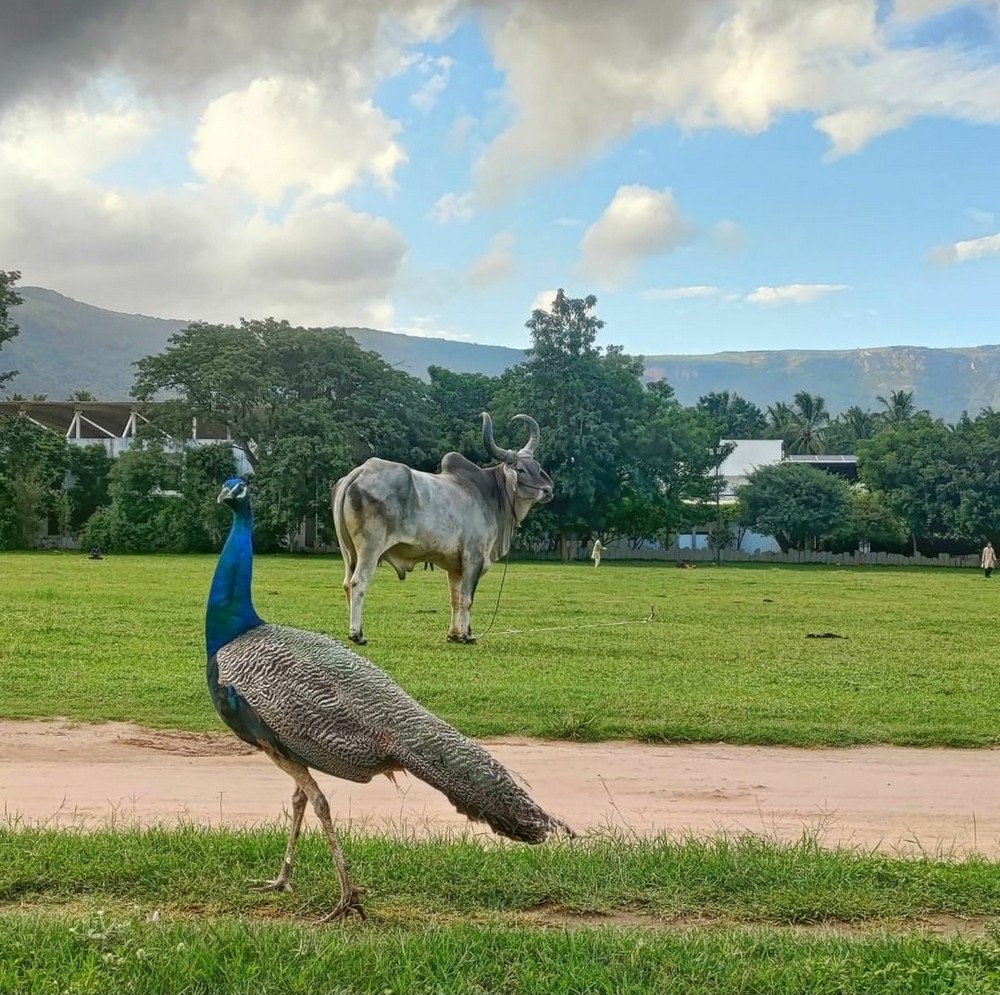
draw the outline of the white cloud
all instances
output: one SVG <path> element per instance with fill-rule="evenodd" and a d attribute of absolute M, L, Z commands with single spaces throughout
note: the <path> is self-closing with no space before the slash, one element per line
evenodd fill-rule
<path fill-rule="evenodd" d="M 965 211 L 967 217 L 974 223 L 980 225 L 992 225 L 997 219 L 995 212 L 976 208 L 970 208 Z"/>
<path fill-rule="evenodd" d="M 81 176 L 89 176 L 125 156 L 136 152 L 153 131 L 154 115 L 136 106 L 117 101 L 109 106 L 89 111 L 81 102 L 66 106 L 57 106 L 51 103 L 37 103 L 19 106 L 0 116 L 0 163 L 27 176 L 62 184 Z"/>
<path fill-rule="evenodd" d="M 745 300 L 749 303 L 773 306 L 791 303 L 798 304 L 811 303 L 833 293 L 845 290 L 848 286 L 841 284 L 789 284 L 776 286 L 760 286 L 746 296 Z"/>
<path fill-rule="evenodd" d="M 405 156 L 397 124 L 371 101 L 379 81 L 406 69 L 400 56 L 406 46 L 446 36 L 456 0 L 391 0 L 375 5 L 348 0 L 295 0 L 249 10 L 242 0 L 177 0 L 166 6 L 129 0 L 69 5 L 53 0 L 34 0 L 32 18 L 9 18 L 0 34 L 0 258 L 11 258 L 27 283 L 45 285 L 100 306 L 144 313 L 222 321 L 271 314 L 299 323 L 392 325 L 392 296 L 408 245 L 387 219 L 353 210 L 336 199 L 347 189 L 369 181 L 390 192 Z M 185 140 L 198 181 L 159 190 L 154 183 L 178 171 L 170 156 Z M 138 171 L 150 140 L 162 141 L 167 158 L 144 177 Z M 427 66 L 431 90 L 433 77 L 449 68 L 436 60 Z"/>
<path fill-rule="evenodd" d="M 582 220 L 579 218 L 567 216 L 556 217 L 554 221 L 555 224 L 561 227 L 578 227 L 582 224 Z"/>
<path fill-rule="evenodd" d="M 721 287 L 709 285 L 692 285 L 666 288 L 650 288 L 640 292 L 640 297 L 646 300 L 674 300 L 720 298 L 724 293 Z"/>
<path fill-rule="evenodd" d="M 477 118 L 468 114 L 464 114 L 455 118 L 450 127 L 445 142 L 446 147 L 450 152 L 457 153 L 463 152 L 467 147 L 474 132 L 479 123 Z"/>
<path fill-rule="evenodd" d="M 468 279 L 471 284 L 480 286 L 500 282 L 510 276 L 514 270 L 513 250 L 514 238 L 510 232 L 503 231 L 494 236 L 486 253 L 471 263 L 468 270 Z"/>
<path fill-rule="evenodd" d="M 628 185 L 619 187 L 610 203 L 601 215 L 586 231 L 582 240 L 581 268 L 586 275 L 611 288 L 618 286 L 629 277 L 637 264 L 643 259 L 652 255 L 668 252 L 692 237 L 694 229 L 680 214 L 670 189 L 656 190 L 640 185 Z"/>
<path fill-rule="evenodd" d="M 529 307 L 529 311 L 533 313 L 536 309 L 546 312 L 550 311 L 558 291 L 555 289 L 549 289 L 538 292 Z"/>
<path fill-rule="evenodd" d="M 475 202 L 474 195 L 470 192 L 459 194 L 450 192 L 445 194 L 437 200 L 428 216 L 438 224 L 445 225 L 453 222 L 466 223 L 473 218 L 475 211 Z"/>
<path fill-rule="evenodd" d="M 1000 232 L 974 239 L 964 240 L 934 248 L 929 255 L 930 261 L 938 265 L 948 265 L 976 260 L 991 256 L 1000 254 Z"/>
<path fill-rule="evenodd" d="M 456 333 L 448 329 L 442 328 L 438 323 L 439 319 L 437 315 L 421 315 L 412 317 L 410 324 L 389 326 L 381 326 L 384 330 L 417 337 L 443 339 L 451 341 L 472 341 L 471 335 L 467 333 Z"/>
<path fill-rule="evenodd" d="M 289 189 L 331 196 L 339 194 L 368 174 L 384 188 L 393 188 L 393 172 L 407 157 L 393 137 L 398 127 L 367 99 L 345 97 L 333 102 L 330 93 L 312 81 L 276 77 L 255 80 L 242 90 L 232 91 L 208 104 L 195 131 L 190 158 L 192 168 L 209 181 L 229 185 L 250 194 L 260 204 L 277 205 Z"/>
<path fill-rule="evenodd" d="M 117 310 L 172 317 L 232 322 L 241 317 L 275 316 L 306 324 L 384 324 L 392 319 L 390 295 L 407 249 L 404 239 L 387 220 L 353 211 L 341 203 L 299 204 L 282 221 L 270 221 L 255 213 L 248 216 L 241 199 L 222 188 L 112 192 L 87 179 L 58 184 L 0 166 L 0 257 L 16 258 L 24 283 L 50 287 L 87 302 Z"/>
<path fill-rule="evenodd" d="M 818 118 L 813 127 L 827 135 L 831 146 L 825 157 L 828 162 L 842 155 L 853 154 L 859 151 L 872 139 L 902 126 L 910 119 L 911 115 L 903 109 L 891 110 L 879 104 L 853 107 Z"/>
<path fill-rule="evenodd" d="M 728 219 L 724 219 L 714 225 L 709 234 L 711 245 L 718 251 L 725 253 L 737 253 L 743 250 L 746 244 L 746 234 L 743 228 L 736 223 Z"/>
<path fill-rule="evenodd" d="M 960 48 L 954 40 L 918 44 L 897 39 L 894 27 L 877 19 L 875 0 L 676 0 L 667 6 L 659 0 L 620 0 L 612 21 L 600 0 L 510 0 L 506 3 L 484 4 L 482 21 L 495 62 L 504 75 L 510 123 L 480 158 L 476 168 L 476 187 L 486 199 L 507 196 L 548 171 L 572 168 L 642 128 L 672 122 L 684 129 L 724 128 L 750 134 L 761 132 L 786 114 L 809 114 L 830 140 L 832 155 L 854 153 L 875 137 L 924 115 L 980 123 L 1000 123 L 1000 65 L 982 53 Z M 912 15 L 922 17 L 941 6 L 940 0 L 911 0 Z"/>
<path fill-rule="evenodd" d="M 919 21 L 937 15 L 955 7 L 968 4 L 969 0 L 895 0 L 892 15 L 894 19 L 901 21 Z"/>
<path fill-rule="evenodd" d="M 411 104 L 424 113 L 429 112 L 436 104 L 439 98 L 448 86 L 453 60 L 447 56 L 441 56 L 434 58 L 423 58 L 418 65 L 421 72 L 428 76 L 425 81 L 410 97 Z"/>
<path fill-rule="evenodd" d="M 141 96 L 159 98 L 166 104 L 201 102 L 253 79 L 287 75 L 308 76 L 333 91 L 349 90 L 359 76 L 370 81 L 402 70 L 401 54 L 408 45 L 441 41 L 451 31 L 460 0 L 382 0 L 378 4 L 356 0 L 286 0 L 279 4 L 248 4 L 243 0 L 173 0 L 165 5 L 138 0 L 82 0 L 68 5 L 64 0 L 18 0 L 0 35 L 0 105 L 40 93 L 64 94 L 98 77 L 127 81 Z"/>

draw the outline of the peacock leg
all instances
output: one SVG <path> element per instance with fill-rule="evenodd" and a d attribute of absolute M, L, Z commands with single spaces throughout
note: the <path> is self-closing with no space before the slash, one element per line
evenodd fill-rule
<path fill-rule="evenodd" d="M 345 918 L 354 912 L 363 919 L 367 918 L 360 900 L 365 890 L 354 885 L 350 880 L 345 859 L 335 832 L 327 799 L 307 768 L 282 756 L 271 749 L 266 749 L 267 754 L 278 767 L 293 777 L 298 787 L 307 797 L 323 828 L 337 872 L 340 886 L 340 901 L 331 912 L 321 917 L 320 922 L 327 922 L 339 918 Z"/>
<path fill-rule="evenodd" d="M 278 876 L 274 879 L 254 884 L 253 889 L 263 891 L 291 891 L 291 880 L 293 856 L 303 821 L 307 799 L 306 793 L 296 782 L 296 787 L 292 797 L 292 823 L 284 857 Z"/>

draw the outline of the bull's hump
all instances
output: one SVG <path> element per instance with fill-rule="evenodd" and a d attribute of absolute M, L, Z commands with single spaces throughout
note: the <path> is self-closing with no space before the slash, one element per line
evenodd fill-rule
<path fill-rule="evenodd" d="M 478 474 L 483 472 L 481 468 L 463 455 L 457 452 L 449 452 L 442 457 L 441 464 L 442 471 L 448 473 L 474 473 Z"/>

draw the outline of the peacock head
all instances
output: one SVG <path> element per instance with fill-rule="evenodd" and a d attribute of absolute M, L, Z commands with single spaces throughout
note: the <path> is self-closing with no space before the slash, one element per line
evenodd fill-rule
<path fill-rule="evenodd" d="M 249 491 L 247 483 L 243 478 L 234 477 L 225 481 L 217 499 L 218 503 L 224 503 L 235 513 L 246 509 L 249 504 Z"/>

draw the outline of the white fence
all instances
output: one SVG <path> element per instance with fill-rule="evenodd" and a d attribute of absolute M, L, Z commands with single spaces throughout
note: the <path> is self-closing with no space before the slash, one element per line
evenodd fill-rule
<path fill-rule="evenodd" d="M 959 568 L 980 567 L 979 554 L 959 556 L 942 553 L 934 557 L 910 556 L 894 553 L 839 553 L 802 551 L 749 553 L 734 549 L 723 549 L 718 552 L 721 563 L 770 563 L 902 566 L 946 567 Z M 716 551 L 708 549 L 636 549 L 619 546 L 613 551 L 609 548 L 604 554 L 604 559 L 627 560 L 650 560 L 673 561 L 680 563 L 704 564 L 715 563 Z"/>

